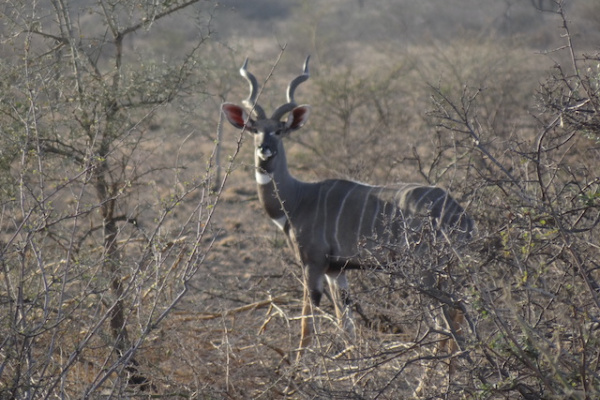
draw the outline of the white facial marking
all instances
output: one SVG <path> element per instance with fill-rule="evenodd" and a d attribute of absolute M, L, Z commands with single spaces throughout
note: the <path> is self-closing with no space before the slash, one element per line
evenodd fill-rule
<path fill-rule="evenodd" d="M 271 183 L 272 178 L 269 174 L 260 172 L 258 169 L 256 170 L 255 171 L 255 177 L 258 184 L 263 185 L 268 184 L 270 181 Z"/>
<path fill-rule="evenodd" d="M 256 149 L 257 154 L 260 159 L 264 161 L 265 161 L 272 157 L 273 155 L 273 154 L 270 149 L 265 149 L 264 151 L 260 149 Z"/>
<path fill-rule="evenodd" d="M 280 229 L 280 230 L 284 231 L 285 225 L 287 221 L 287 217 L 284 215 L 281 217 L 272 219 L 273 223 L 275 223 Z"/>

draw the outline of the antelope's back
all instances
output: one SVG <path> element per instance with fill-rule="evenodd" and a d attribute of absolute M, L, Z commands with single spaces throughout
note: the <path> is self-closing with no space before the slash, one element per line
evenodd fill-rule
<path fill-rule="evenodd" d="M 442 230 L 461 240 L 466 240 L 470 238 L 474 230 L 474 221 L 466 212 L 464 208 L 446 191 L 438 187 L 413 184 L 406 184 L 401 187 L 390 190 L 395 194 L 397 207 L 403 212 L 405 217 L 413 219 L 427 219 L 432 222 L 432 227 L 437 230 Z"/>
<path fill-rule="evenodd" d="M 349 268 L 359 267 L 368 258 L 384 259 L 391 254 L 387 249 L 394 249 L 419 242 L 422 233 L 427 226 L 437 232 L 442 230 L 453 238 L 460 239 L 467 239 L 473 229 L 473 222 L 462 207 L 445 191 L 439 188 L 414 184 L 402 184 L 384 187 L 367 185 L 356 182 L 343 180 L 327 180 L 306 187 L 303 200 L 292 221 L 301 242 L 310 243 L 309 249 L 321 248 L 333 263 Z"/>

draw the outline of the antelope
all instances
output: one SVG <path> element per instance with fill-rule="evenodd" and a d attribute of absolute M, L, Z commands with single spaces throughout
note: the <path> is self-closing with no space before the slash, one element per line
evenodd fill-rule
<path fill-rule="evenodd" d="M 257 101 L 258 84 L 254 75 L 247 70 L 247 58 L 239 72 L 249 82 L 250 94 L 242 103 L 244 107 L 229 103 L 223 103 L 221 109 L 227 119 L 234 127 L 254 135 L 255 175 L 259 200 L 267 215 L 285 235 L 289 245 L 304 268 L 304 294 L 298 357 L 310 343 L 313 329 L 313 308 L 319 307 L 324 290 L 324 280 L 329 284 L 336 315 L 340 324 L 350 335 L 354 335 L 354 327 L 350 313 L 350 300 L 346 270 L 368 268 L 379 269 L 382 263 L 393 261 L 397 248 L 409 246 L 419 247 L 419 233 L 428 224 L 440 235 L 468 238 L 474 228 L 474 222 L 460 205 L 442 188 L 410 183 L 402 183 L 392 186 L 373 186 L 349 180 L 331 179 L 315 182 L 303 182 L 293 177 L 289 172 L 282 138 L 306 125 L 311 109 L 309 105 L 296 105 L 294 94 L 298 86 L 309 78 L 309 55 L 304 63 L 303 72 L 289 83 L 287 90 L 287 102 L 276 109 L 269 118 Z"/>

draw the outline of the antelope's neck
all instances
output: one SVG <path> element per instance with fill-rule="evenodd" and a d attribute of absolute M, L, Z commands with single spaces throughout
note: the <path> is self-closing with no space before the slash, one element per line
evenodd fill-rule
<path fill-rule="evenodd" d="M 280 150 L 276 157 L 268 163 L 264 163 L 256 156 L 255 171 L 259 200 L 267 214 L 276 225 L 284 231 L 287 223 L 287 217 L 296 208 L 303 183 L 294 178 L 288 171 L 287 164 L 284 152 Z"/>

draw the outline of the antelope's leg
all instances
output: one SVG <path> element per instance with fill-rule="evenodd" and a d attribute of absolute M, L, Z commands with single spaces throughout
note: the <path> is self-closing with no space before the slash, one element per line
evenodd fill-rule
<path fill-rule="evenodd" d="M 303 351 L 306 347 L 310 345 L 311 340 L 311 336 L 313 328 L 312 317 L 312 307 L 309 296 L 309 292 L 308 285 L 304 284 L 303 306 L 302 310 L 301 329 L 301 336 L 300 340 L 298 357 L 301 357 Z"/>
<path fill-rule="evenodd" d="M 323 273 L 318 269 L 313 266 L 308 266 L 305 270 L 305 278 L 303 304 L 301 326 L 301 334 L 298 357 L 300 358 L 304 349 L 310 345 L 314 328 L 314 310 L 319 306 L 323 292 Z"/>
<path fill-rule="evenodd" d="M 447 319 L 448 326 L 453 338 L 449 340 L 448 345 L 448 354 L 452 355 L 456 353 L 460 350 L 461 346 L 459 345 L 459 341 L 462 336 L 462 326 L 465 320 L 464 314 L 461 309 L 450 307 L 444 310 L 446 321 Z M 450 380 L 455 370 L 454 357 L 451 357 L 449 363 L 449 378 Z"/>
<path fill-rule="evenodd" d="M 454 354 L 461 350 L 462 326 L 465 320 L 465 315 L 461 309 L 452 307 L 443 306 L 443 318 L 452 337 L 447 336 L 438 343 L 435 352 L 436 357 L 445 352 L 449 356 L 447 377 L 448 385 L 452 382 L 456 367 Z M 435 362 L 431 360 L 429 364 L 425 369 L 423 376 L 419 385 L 415 391 L 415 397 L 420 397 L 424 395 L 424 389 L 428 384 L 433 375 Z"/>
<path fill-rule="evenodd" d="M 351 338 L 355 338 L 354 323 L 350 308 L 351 302 L 349 294 L 349 287 L 347 278 L 344 271 L 333 273 L 325 275 L 328 281 L 335 310 L 339 325 Z"/>

